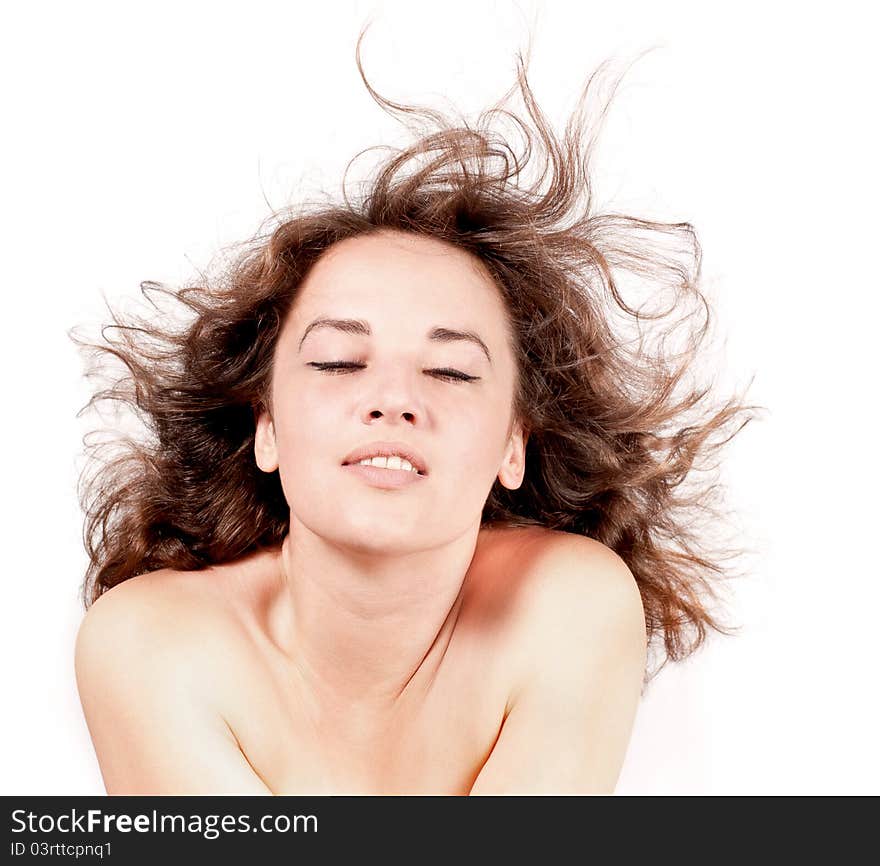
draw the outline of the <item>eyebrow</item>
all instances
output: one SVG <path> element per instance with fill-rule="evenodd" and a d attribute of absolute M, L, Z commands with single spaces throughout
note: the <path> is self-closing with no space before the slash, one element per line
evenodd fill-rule
<path fill-rule="evenodd" d="M 335 329 L 350 334 L 369 336 L 373 333 L 368 323 L 362 320 L 346 319 L 318 318 L 313 321 L 307 326 L 299 343 L 298 351 L 300 351 L 303 343 L 311 331 L 323 327 Z M 486 356 L 490 364 L 492 363 L 491 355 L 485 343 L 478 334 L 471 331 L 462 331 L 444 327 L 436 326 L 427 333 L 427 338 L 431 340 L 446 343 L 460 341 L 468 341 L 478 346 Z"/>

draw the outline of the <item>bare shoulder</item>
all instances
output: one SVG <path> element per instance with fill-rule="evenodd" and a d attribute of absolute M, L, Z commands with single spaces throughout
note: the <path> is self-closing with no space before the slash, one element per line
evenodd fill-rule
<path fill-rule="evenodd" d="M 634 578 L 622 558 L 609 547 L 594 539 L 578 534 L 538 527 L 529 527 L 522 529 L 514 529 L 510 542 L 514 549 L 529 550 L 532 554 L 531 559 L 537 567 L 528 570 L 535 575 L 554 573 L 560 578 L 567 574 L 580 583 L 584 580 L 622 582 L 635 585 Z M 557 566 L 547 571 L 549 565 Z"/>
<path fill-rule="evenodd" d="M 474 783 L 471 794 L 584 794 L 613 792 L 626 749 L 642 685 L 647 645 L 644 613 L 638 583 L 622 558 L 603 544 L 585 537 L 546 530 L 509 534 L 500 549 L 498 564 L 505 564 L 495 595 L 503 615 L 508 695 L 501 730 L 492 752 Z"/>
<path fill-rule="evenodd" d="M 86 715 L 100 715 L 113 697 L 137 689 L 159 695 L 162 689 L 198 696 L 202 691 L 208 699 L 210 657 L 222 635 L 216 592 L 204 592 L 207 582 L 201 573 L 163 570 L 128 579 L 107 591 L 96 600 L 85 614 L 77 633 L 74 658 L 77 684 Z"/>
<path fill-rule="evenodd" d="M 594 539 L 565 532 L 553 532 L 545 538 L 525 583 L 524 595 L 532 609 L 531 623 L 536 635 L 546 641 L 550 631 L 558 631 L 565 623 L 580 624 L 579 638 L 570 639 L 573 647 L 606 639 L 618 647 L 627 643 L 639 655 L 645 654 L 647 638 L 645 618 L 641 592 L 632 571 L 615 551 Z"/>
<path fill-rule="evenodd" d="M 627 654 L 637 663 L 646 655 L 647 637 L 644 610 L 640 590 L 633 574 L 622 558 L 606 545 L 584 536 L 538 527 L 499 530 L 483 549 L 487 560 L 491 560 L 491 578 L 484 582 L 485 606 L 495 621 L 502 624 L 505 641 L 510 657 L 513 684 L 537 673 L 536 666 L 561 663 L 580 664 L 587 658 L 608 658 L 605 650 L 612 646 L 616 655 Z"/>
<path fill-rule="evenodd" d="M 227 692 L 230 669 L 246 660 L 246 634 L 241 625 L 243 605 L 236 581 L 237 570 L 229 565 L 197 571 L 161 570 L 130 578 L 107 591 L 92 604 L 79 626 L 75 647 L 75 672 L 81 696 L 94 696 L 99 703 L 108 685 L 143 683 L 145 688 L 160 681 L 169 690 L 175 684 L 178 691 L 218 706 Z"/>
<path fill-rule="evenodd" d="M 129 648 L 143 654 L 184 649 L 202 642 L 209 636 L 211 624 L 217 622 L 221 608 L 217 589 L 206 572 L 187 572 L 165 569 L 128 579 L 107 591 L 96 600 L 85 614 L 78 631 L 76 646 L 77 665 L 90 659 L 92 654 L 110 651 L 124 652 Z"/>
<path fill-rule="evenodd" d="M 108 793 L 130 794 L 263 793 L 266 789 L 243 757 L 222 712 L 219 699 L 222 673 L 216 659 L 228 657 L 231 630 L 224 619 L 220 597 L 212 588 L 209 575 L 199 572 L 177 572 L 168 570 L 134 577 L 105 592 L 90 608 L 79 627 L 75 650 L 75 670 L 79 695 Z"/>
<path fill-rule="evenodd" d="M 539 527 L 494 529 L 488 534 L 481 553 L 492 576 L 484 581 L 485 592 L 492 594 L 496 603 L 508 607 L 512 618 L 527 616 L 532 619 L 536 604 L 584 607 L 594 609 L 598 606 L 619 604 L 635 609 L 643 616 L 641 594 L 635 578 L 623 559 L 613 550 L 600 542 L 585 536 Z"/>

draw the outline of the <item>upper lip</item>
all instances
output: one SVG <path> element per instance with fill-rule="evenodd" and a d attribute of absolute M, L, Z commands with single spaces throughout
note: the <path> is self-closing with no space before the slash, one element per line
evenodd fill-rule
<path fill-rule="evenodd" d="M 360 462 L 360 460 L 375 456 L 391 456 L 396 455 L 407 459 L 423 476 L 428 474 L 425 460 L 418 451 L 406 443 L 382 441 L 365 444 L 349 453 L 344 459 L 343 465 Z"/>

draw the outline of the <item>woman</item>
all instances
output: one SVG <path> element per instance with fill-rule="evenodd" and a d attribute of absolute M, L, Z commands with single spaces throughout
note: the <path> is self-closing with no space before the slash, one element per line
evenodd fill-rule
<path fill-rule="evenodd" d="M 688 351 L 672 359 L 622 337 L 613 312 L 646 318 L 621 299 L 616 272 L 649 276 L 653 294 L 673 287 L 678 301 L 704 302 L 691 269 L 650 246 L 665 238 L 689 241 L 698 272 L 698 248 L 689 227 L 590 213 L 588 162 L 573 123 L 561 148 L 536 107 L 521 63 L 517 79 L 539 139 L 515 116 L 496 107 L 483 115 L 510 117 L 528 137 L 524 160 L 486 128 L 457 127 L 426 111 L 439 128 L 388 160 L 358 203 L 302 209 L 248 247 L 218 280 L 173 293 L 147 285 L 185 304 L 194 316 L 182 329 L 152 321 L 119 326 L 120 339 L 95 347 L 124 361 L 128 374 L 92 400 L 120 400 L 137 410 L 151 436 L 130 441 L 84 485 L 90 565 L 75 660 L 80 694 L 108 794 L 424 794 L 611 793 L 616 785 L 645 677 L 649 641 L 660 637 L 668 659 L 682 659 L 700 645 L 708 628 L 726 632 L 710 609 L 721 559 L 702 550 L 691 515 L 709 509 L 713 488 L 694 488 L 694 467 L 722 443 L 711 440 L 748 409 L 733 399 L 698 421 L 681 422 L 708 389 L 674 396 L 706 328 L 692 333 Z M 535 145 L 544 145 L 550 185 L 515 186 Z M 416 114 L 379 96 L 363 79 L 384 108 Z"/>

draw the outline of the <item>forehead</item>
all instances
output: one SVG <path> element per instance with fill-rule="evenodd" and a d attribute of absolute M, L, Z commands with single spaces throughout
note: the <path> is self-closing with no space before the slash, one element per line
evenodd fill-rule
<path fill-rule="evenodd" d="M 395 319 L 453 321 L 459 325 L 481 325 L 484 329 L 499 331 L 505 329 L 505 307 L 497 287 L 478 259 L 466 251 L 439 240 L 400 232 L 383 231 L 379 233 L 348 238 L 333 245 L 316 262 L 298 291 L 293 313 L 300 322 L 308 316 L 327 314 L 358 314 L 381 321 L 391 316 Z"/>

